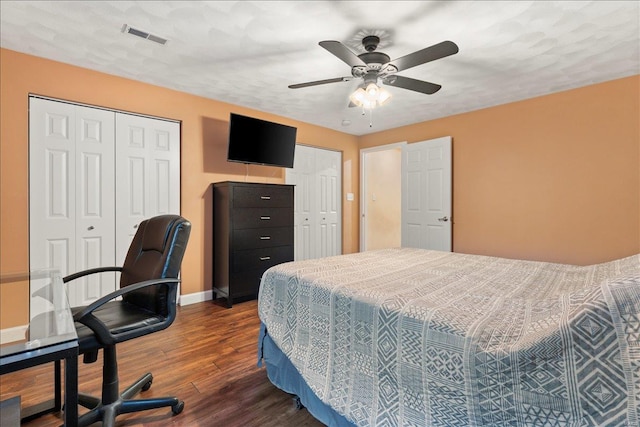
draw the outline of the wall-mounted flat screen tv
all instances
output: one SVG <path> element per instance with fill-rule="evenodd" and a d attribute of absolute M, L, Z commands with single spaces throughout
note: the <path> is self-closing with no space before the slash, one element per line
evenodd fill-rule
<path fill-rule="evenodd" d="M 232 113 L 230 113 L 230 122 L 227 161 L 293 168 L 297 129 L 298 128 Z"/>

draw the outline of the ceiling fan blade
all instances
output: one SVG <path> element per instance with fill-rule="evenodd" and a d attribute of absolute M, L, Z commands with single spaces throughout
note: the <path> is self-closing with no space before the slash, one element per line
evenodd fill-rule
<path fill-rule="evenodd" d="M 352 79 L 352 77 L 337 77 L 339 78 L 326 79 L 322 80 L 303 83 L 290 85 L 288 87 L 292 89 L 302 88 L 307 87 L 320 85 L 324 84 L 348 81 Z"/>
<path fill-rule="evenodd" d="M 455 54 L 459 51 L 458 46 L 454 43 L 450 41 L 445 41 L 423 49 L 399 58 L 393 60 L 388 63 L 396 67 L 398 71 L 406 70 L 412 67 Z"/>
<path fill-rule="evenodd" d="M 432 94 L 438 91 L 441 87 L 441 85 L 436 84 L 424 81 L 414 79 L 406 77 L 395 75 L 388 79 L 383 79 L 383 83 L 391 86 L 398 87 L 426 94 Z"/>
<path fill-rule="evenodd" d="M 318 44 L 324 48 L 347 64 L 352 67 L 357 66 L 366 66 L 366 63 L 344 45 L 338 41 L 322 41 Z"/>

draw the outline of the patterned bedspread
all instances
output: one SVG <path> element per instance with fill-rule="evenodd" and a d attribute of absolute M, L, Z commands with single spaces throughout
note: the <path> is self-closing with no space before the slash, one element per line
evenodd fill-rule
<path fill-rule="evenodd" d="M 391 249 L 282 264 L 265 272 L 259 296 L 259 315 L 269 334 L 319 398 L 359 426 L 640 426 L 640 255 L 591 266 L 575 266 L 413 249 Z"/>

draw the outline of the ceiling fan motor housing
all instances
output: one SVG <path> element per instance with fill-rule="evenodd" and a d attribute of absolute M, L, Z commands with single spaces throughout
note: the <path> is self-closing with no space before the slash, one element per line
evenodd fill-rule
<path fill-rule="evenodd" d="M 364 47 L 367 52 L 371 52 L 375 50 L 378 46 L 380 39 L 378 36 L 372 35 L 370 35 L 363 38 L 362 43 Z"/>
<path fill-rule="evenodd" d="M 383 65 L 388 63 L 390 60 L 389 56 L 381 52 L 366 52 L 357 56 L 367 65 L 365 66 L 356 66 L 352 67 L 352 75 L 359 78 L 369 74 L 372 72 L 376 73 L 380 71 Z"/>

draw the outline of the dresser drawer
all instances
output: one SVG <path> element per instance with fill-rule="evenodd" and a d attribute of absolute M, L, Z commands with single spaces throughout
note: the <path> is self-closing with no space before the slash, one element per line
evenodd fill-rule
<path fill-rule="evenodd" d="M 239 229 L 233 230 L 233 245 L 236 250 L 253 249 L 281 246 L 293 245 L 293 227 L 272 227 L 270 228 L 259 228 Z"/>
<path fill-rule="evenodd" d="M 294 256 L 293 245 L 289 246 L 284 246 L 259 249 L 255 249 L 234 251 L 233 262 L 233 272 L 238 273 L 243 271 L 256 270 L 265 270 L 275 265 L 287 262 L 292 261 Z"/>
<path fill-rule="evenodd" d="M 292 227 L 293 223 L 293 210 L 290 208 L 245 208 L 241 209 L 233 209 L 231 216 L 234 230 L 250 228 L 277 227 L 283 227 L 287 226 Z"/>
<path fill-rule="evenodd" d="M 287 186 L 236 186 L 233 191 L 233 208 L 258 207 L 293 207 L 293 187 Z"/>

